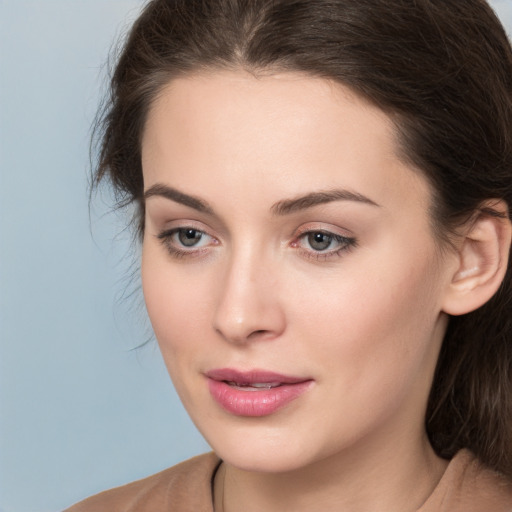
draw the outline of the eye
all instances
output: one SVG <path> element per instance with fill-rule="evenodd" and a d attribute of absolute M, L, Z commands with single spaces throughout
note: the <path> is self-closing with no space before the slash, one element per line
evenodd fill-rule
<path fill-rule="evenodd" d="M 217 245 L 217 241 L 215 238 L 203 231 L 192 227 L 185 227 L 187 226 L 166 230 L 158 234 L 157 237 L 163 244 L 172 257 L 191 257 L 200 255 L 211 245 Z"/>
<path fill-rule="evenodd" d="M 328 249 L 331 245 L 333 241 L 334 236 L 330 234 L 318 231 L 319 232 L 310 232 L 305 235 L 307 242 L 312 249 L 316 251 L 324 251 Z"/>
<path fill-rule="evenodd" d="M 182 245 L 186 247 L 193 247 L 199 244 L 203 238 L 204 233 L 198 230 L 190 228 L 183 229 L 178 229 L 175 234 L 177 238 Z"/>
<path fill-rule="evenodd" d="M 341 253 L 355 246 L 357 242 L 355 238 L 347 237 L 338 234 L 323 230 L 312 230 L 301 233 L 291 246 L 299 248 L 305 256 L 308 257 L 324 260 L 341 255 Z"/>

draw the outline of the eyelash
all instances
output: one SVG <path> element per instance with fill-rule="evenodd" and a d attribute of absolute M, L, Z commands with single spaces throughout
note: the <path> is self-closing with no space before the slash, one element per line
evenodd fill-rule
<path fill-rule="evenodd" d="M 173 237 L 178 234 L 188 231 L 193 231 L 201 235 L 201 239 L 204 236 L 208 237 L 215 241 L 215 246 L 219 242 L 213 237 L 207 234 L 206 232 L 191 226 L 184 226 L 182 227 L 174 228 L 163 231 L 156 236 L 162 243 L 172 257 L 179 259 L 187 257 L 198 257 L 205 253 L 206 248 L 195 248 L 191 246 L 191 250 L 181 249 L 176 246 L 176 242 L 173 242 Z"/>
<path fill-rule="evenodd" d="M 291 247 L 295 248 L 300 251 L 303 256 L 307 258 L 319 261 L 326 261 L 338 257 L 357 246 L 357 240 L 352 237 L 347 237 L 328 231 L 320 229 L 312 229 L 301 232 L 291 243 Z M 218 245 L 218 241 L 206 232 L 191 226 L 184 226 L 163 231 L 156 236 L 158 238 L 172 257 L 178 259 L 199 257 L 206 253 L 209 244 L 203 247 L 190 246 L 190 250 L 183 249 L 176 246 L 176 242 L 172 240 L 174 236 L 187 231 L 193 231 L 200 235 L 201 239 L 206 236 L 214 241 L 213 245 Z M 320 234 L 330 238 L 329 243 L 336 242 L 340 247 L 328 251 L 309 249 L 304 249 L 301 245 L 301 240 L 307 240 L 308 236 Z"/>
<path fill-rule="evenodd" d="M 320 229 L 310 229 L 300 233 L 292 243 L 292 247 L 297 247 L 305 257 L 319 261 L 326 261 L 337 257 L 341 257 L 342 254 L 356 247 L 357 245 L 357 240 L 353 237 L 347 237 L 328 231 Z M 330 243 L 335 242 L 340 246 L 338 248 L 327 251 L 320 251 L 312 249 L 307 250 L 300 247 L 300 241 L 307 240 L 308 236 L 320 234 L 330 238 Z"/>

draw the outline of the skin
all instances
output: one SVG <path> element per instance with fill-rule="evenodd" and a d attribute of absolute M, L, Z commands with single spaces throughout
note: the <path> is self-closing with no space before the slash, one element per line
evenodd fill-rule
<path fill-rule="evenodd" d="M 438 482 L 447 464 L 433 453 L 424 429 L 425 409 L 438 354 L 448 319 L 442 307 L 458 264 L 454 252 L 440 250 L 428 213 L 432 192 L 424 177 L 399 159 L 392 121 L 382 112 L 341 85 L 297 73 L 283 73 L 256 77 L 241 71 L 220 71 L 174 79 L 152 104 L 141 143 L 146 203 L 146 229 L 143 242 L 142 277 L 147 309 L 168 370 L 187 411 L 204 436 L 224 462 L 216 482 L 216 507 L 225 511 L 287 510 L 417 511 Z M 211 397 L 204 373 L 214 368 L 263 369 L 313 380 L 307 392 L 274 414 L 256 418 L 236 416 L 222 409 Z M 367 203 L 351 197 L 279 212 L 277 206 L 308 194 L 338 190 L 367 198 Z M 307 233 L 320 231 L 340 236 L 325 251 L 312 246 Z M 196 246 L 184 247 L 178 235 L 180 228 L 192 228 L 201 234 Z M 161 195 L 163 185 L 201 201 Z"/>

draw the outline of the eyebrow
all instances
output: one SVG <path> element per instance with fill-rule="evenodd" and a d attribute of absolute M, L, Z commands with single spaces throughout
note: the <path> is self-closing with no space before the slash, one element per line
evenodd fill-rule
<path fill-rule="evenodd" d="M 294 198 L 280 201 L 276 203 L 271 207 L 271 211 L 274 215 L 283 216 L 319 205 L 337 201 L 351 201 L 371 205 L 369 206 L 380 207 L 376 202 L 361 194 L 342 189 L 331 190 L 314 192 Z M 156 196 L 163 197 L 201 212 L 212 215 L 214 214 L 213 208 L 205 201 L 195 196 L 189 195 L 163 184 L 155 184 L 148 189 L 144 194 L 145 199 Z"/>
<path fill-rule="evenodd" d="M 210 215 L 214 213 L 213 208 L 205 201 L 194 196 L 186 194 L 166 185 L 160 184 L 155 184 L 147 190 L 144 194 L 145 199 L 156 196 L 164 197 L 165 198 Z"/>
<path fill-rule="evenodd" d="M 319 205 L 337 201 L 352 201 L 370 205 L 376 207 L 381 207 L 376 202 L 361 194 L 342 189 L 313 192 L 296 198 L 280 201 L 272 206 L 272 212 L 277 215 L 287 215 L 292 213 Z"/>

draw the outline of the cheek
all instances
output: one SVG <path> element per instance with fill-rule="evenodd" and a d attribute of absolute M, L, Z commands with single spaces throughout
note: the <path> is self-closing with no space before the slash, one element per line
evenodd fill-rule
<path fill-rule="evenodd" d="M 165 361 L 168 366 L 179 363 L 178 355 L 187 350 L 191 350 L 199 338 L 197 334 L 204 330 L 204 323 L 209 305 L 205 299 L 210 296 L 206 288 L 206 282 L 180 270 L 176 265 L 172 265 L 165 256 L 162 257 L 160 248 L 152 247 L 148 245 L 143 248 L 142 261 L 142 285 L 146 306 L 150 320 Z"/>
<path fill-rule="evenodd" d="M 198 407 L 196 402 L 203 396 L 202 389 L 197 389 L 198 382 L 194 377 L 198 375 L 204 355 L 209 353 L 205 343 L 209 305 L 204 298 L 211 296 L 205 286 L 205 281 L 188 277 L 174 265 L 170 265 L 168 260 L 150 250 L 143 250 L 142 267 L 142 280 L 144 296 L 148 313 L 165 365 L 183 404 L 191 416 Z"/>
<path fill-rule="evenodd" d="M 394 251 L 391 259 L 385 259 L 385 253 L 381 253 L 382 260 L 363 263 L 359 269 L 347 266 L 343 276 L 338 279 L 323 283 L 322 292 L 314 293 L 309 301 L 299 300 L 294 315 L 309 339 L 314 339 L 315 359 L 321 358 L 323 366 L 329 368 L 329 374 L 344 382 L 346 388 L 381 396 L 395 386 L 404 386 L 418 377 L 428 379 L 436 360 L 439 339 L 436 329 L 439 316 L 438 299 L 435 287 L 435 267 L 429 258 L 403 254 L 399 261 Z"/>

